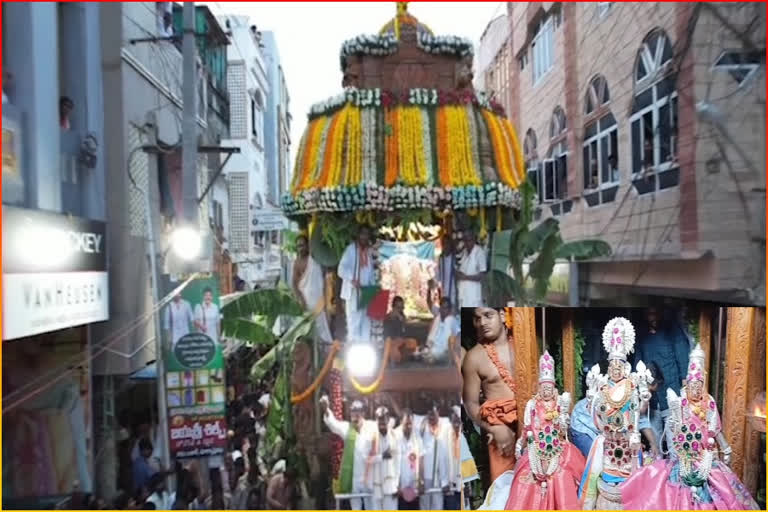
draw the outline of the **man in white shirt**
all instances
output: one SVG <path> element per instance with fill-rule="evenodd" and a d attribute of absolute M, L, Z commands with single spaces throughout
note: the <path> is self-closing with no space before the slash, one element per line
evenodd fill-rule
<path fill-rule="evenodd" d="M 321 397 L 320 404 L 324 420 L 330 431 L 339 436 L 344 442 L 344 450 L 339 478 L 339 494 L 360 494 L 365 493 L 364 478 L 368 454 L 365 439 L 373 428 L 373 423 L 365 420 L 364 415 L 364 407 L 361 401 L 354 401 L 350 407 L 350 422 L 343 421 L 336 418 L 330 409 L 327 397 Z M 351 510 L 362 510 L 363 503 L 361 498 L 353 498 L 349 500 Z M 351 472 L 351 479 L 348 477 Z M 367 505 L 366 509 L 370 510 Z"/>
<path fill-rule="evenodd" d="M 208 335 L 215 343 L 219 341 L 221 333 L 221 315 L 218 306 L 213 303 L 213 294 L 211 288 L 206 287 L 203 292 L 203 303 L 196 306 L 195 310 L 194 321 L 196 328 L 201 332 Z"/>
<path fill-rule="evenodd" d="M 178 293 L 173 299 L 171 303 L 167 306 L 164 317 L 164 328 L 166 332 L 166 337 L 171 340 L 172 347 L 174 347 L 180 338 L 190 332 L 190 325 L 194 323 L 193 313 L 190 303 L 182 298 Z"/>
<path fill-rule="evenodd" d="M 421 422 L 421 434 L 424 450 L 424 471 L 425 489 L 428 494 L 422 495 L 420 499 L 420 509 L 425 510 L 443 510 L 443 491 L 449 483 L 448 473 L 449 469 L 447 457 L 448 453 L 447 446 L 447 430 L 444 418 L 440 418 L 437 405 L 433 405 L 427 416 L 426 421 Z"/>
<path fill-rule="evenodd" d="M 476 244 L 476 238 L 473 231 L 468 230 L 464 232 L 464 239 L 465 249 L 456 275 L 458 283 L 458 290 L 460 307 L 483 307 L 482 290 L 482 281 L 487 270 L 486 255 L 482 247 Z"/>
<path fill-rule="evenodd" d="M 419 496 L 424 492 L 424 480 L 423 476 L 424 460 L 423 442 L 420 436 L 414 433 L 414 416 L 411 410 L 407 409 L 402 412 L 402 423 L 396 430 L 399 445 L 400 461 L 399 500 L 399 510 L 419 510 Z"/>
<path fill-rule="evenodd" d="M 348 342 L 369 342 L 371 334 L 371 323 L 367 313 L 367 308 L 361 308 L 359 303 L 361 296 L 361 287 L 374 285 L 373 251 L 370 246 L 371 240 L 371 230 L 366 226 L 361 226 L 356 241 L 346 247 L 339 263 L 337 273 L 343 281 L 340 296 L 344 300 Z"/>
<path fill-rule="evenodd" d="M 427 359 L 431 362 L 444 362 L 450 357 L 450 338 L 453 336 L 458 339 L 459 329 L 458 322 L 454 314 L 452 303 L 448 297 L 442 297 L 440 301 L 440 306 L 434 305 L 432 301 L 432 289 L 434 284 L 431 280 L 429 285 L 430 289 L 427 296 L 427 303 L 434 316 L 434 320 L 428 335 L 426 345 L 428 350 Z"/>
<path fill-rule="evenodd" d="M 397 499 L 400 477 L 400 464 L 398 438 L 390 427 L 390 418 L 388 408 L 381 406 L 376 411 L 377 428 L 370 435 L 365 437 L 365 450 L 367 457 L 364 475 L 365 490 L 372 493 L 372 498 L 365 500 L 366 510 L 396 510 L 398 503 Z"/>

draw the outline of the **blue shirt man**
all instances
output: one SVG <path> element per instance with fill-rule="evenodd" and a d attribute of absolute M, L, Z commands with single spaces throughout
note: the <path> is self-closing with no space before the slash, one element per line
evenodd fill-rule
<path fill-rule="evenodd" d="M 153 451 L 153 445 L 148 439 L 143 438 L 139 440 L 139 450 L 140 454 L 137 458 L 133 460 L 133 485 L 135 490 L 139 490 L 143 487 L 149 484 L 151 477 L 158 472 L 149 464 L 148 460 L 151 456 Z"/>
<path fill-rule="evenodd" d="M 642 360 L 648 368 L 653 361 L 657 364 L 664 378 L 664 389 L 659 389 L 656 394 L 658 401 L 659 409 L 663 414 L 668 408 L 666 393 L 666 389 L 672 389 L 679 394 L 683 379 L 685 379 L 690 349 L 689 341 L 679 325 L 672 323 L 664 327 L 660 326 L 658 311 L 654 308 L 648 308 L 646 315 L 648 327 L 647 331 L 639 337 L 636 347 L 636 361 Z"/>
<path fill-rule="evenodd" d="M 575 404 L 571 415 L 570 434 L 572 442 L 586 458 L 594 441 L 599 433 L 593 419 L 591 414 L 587 408 L 588 398 L 584 398 Z"/>

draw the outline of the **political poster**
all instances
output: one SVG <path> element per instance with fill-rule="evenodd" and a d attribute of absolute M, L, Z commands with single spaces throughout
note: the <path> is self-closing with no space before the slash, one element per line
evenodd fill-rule
<path fill-rule="evenodd" d="M 227 443 L 225 363 L 221 338 L 221 319 L 219 290 L 216 278 L 195 279 L 167 306 L 163 325 L 170 338 L 170 343 L 166 345 L 166 384 L 169 430 L 169 444 L 172 457 L 182 459 L 217 456 L 225 453 Z"/>

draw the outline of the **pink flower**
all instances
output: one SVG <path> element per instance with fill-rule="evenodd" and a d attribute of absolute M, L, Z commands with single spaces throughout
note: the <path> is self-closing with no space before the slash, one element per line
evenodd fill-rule
<path fill-rule="evenodd" d="M 694 370 L 696 366 L 695 367 L 695 363 L 691 363 L 690 368 L 692 370 Z"/>
<path fill-rule="evenodd" d="M 618 328 L 614 328 L 613 332 L 615 333 L 613 334 L 618 334 L 619 330 Z"/>
<path fill-rule="evenodd" d="M 619 336 L 617 339 L 617 343 L 621 343 L 621 339 Z"/>

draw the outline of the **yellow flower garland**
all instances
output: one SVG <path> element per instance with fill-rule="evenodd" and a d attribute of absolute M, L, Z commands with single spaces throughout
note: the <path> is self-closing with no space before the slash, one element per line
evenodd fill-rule
<path fill-rule="evenodd" d="M 340 341 L 334 341 L 322 368 L 310 386 L 303 392 L 291 396 L 291 403 L 296 404 L 302 402 L 311 397 L 320 385 L 331 368 L 332 368 L 336 353 L 340 350 Z"/>
<path fill-rule="evenodd" d="M 297 191 L 305 190 L 309 185 L 313 177 L 315 168 L 318 164 L 318 156 L 320 152 L 320 144 L 322 140 L 322 136 L 329 118 L 323 116 L 316 119 L 310 125 L 306 151 L 304 160 L 302 164 L 301 177 Z"/>
<path fill-rule="evenodd" d="M 505 119 L 501 122 L 505 128 L 510 140 L 512 148 L 513 164 L 513 175 L 517 177 L 518 184 L 523 182 L 527 176 L 524 167 L 524 159 L 520 144 L 516 134 L 516 132 L 509 119 Z"/>
<path fill-rule="evenodd" d="M 362 159 L 363 155 L 362 146 L 362 132 L 361 111 L 359 107 L 354 107 L 349 111 L 347 138 L 347 146 L 348 150 L 346 184 L 351 186 L 359 184 L 362 180 Z"/>
<path fill-rule="evenodd" d="M 365 395 L 370 394 L 376 391 L 382 382 L 386 368 L 388 364 L 391 345 L 391 341 L 388 337 L 385 343 L 384 353 L 379 373 L 374 382 L 366 386 L 362 385 L 350 374 L 348 377 L 354 388 L 360 393 Z"/>

